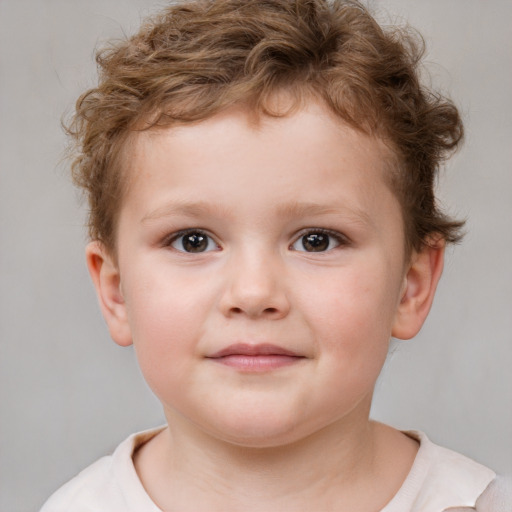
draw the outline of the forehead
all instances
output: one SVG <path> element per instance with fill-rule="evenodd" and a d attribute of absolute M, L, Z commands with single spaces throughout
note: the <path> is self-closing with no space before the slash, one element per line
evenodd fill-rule
<path fill-rule="evenodd" d="M 311 102 L 304 108 L 283 117 L 257 116 L 244 108 L 233 108 L 200 122 L 146 130 L 133 137 L 126 155 L 130 185 L 125 200 L 136 199 L 138 203 L 152 204 L 152 212 L 145 212 L 144 216 L 153 216 L 160 203 L 177 202 L 216 202 L 227 210 L 231 208 L 247 210 L 253 207 L 256 214 L 259 198 L 274 204 L 279 211 L 286 210 L 290 204 L 300 202 L 319 206 L 336 203 L 364 215 L 366 210 L 371 211 L 375 196 L 381 194 L 389 182 L 387 169 L 391 160 L 390 151 L 380 139 L 366 135 L 342 122 L 320 103 Z"/>
<path fill-rule="evenodd" d="M 327 161 L 330 157 L 339 158 L 334 148 L 341 142 L 348 140 L 352 150 L 342 155 L 342 160 L 359 159 L 362 165 L 368 164 L 377 170 L 385 170 L 387 164 L 394 160 L 394 154 L 381 138 L 368 135 L 357 129 L 350 126 L 320 102 L 312 99 L 303 107 L 281 116 L 271 116 L 243 107 L 233 107 L 200 121 L 189 123 L 178 123 L 167 126 L 158 126 L 145 130 L 134 132 L 125 145 L 124 158 L 124 165 L 133 180 L 142 175 L 144 170 L 139 164 L 143 161 L 152 161 L 162 157 L 162 152 L 168 151 L 166 159 L 177 164 L 189 162 L 192 169 L 193 164 L 205 156 L 225 154 L 228 150 L 231 158 L 251 156 L 255 160 L 267 160 L 270 155 L 277 167 L 282 163 L 290 160 L 322 154 Z M 291 154 L 288 149 L 294 146 L 296 150 Z"/>

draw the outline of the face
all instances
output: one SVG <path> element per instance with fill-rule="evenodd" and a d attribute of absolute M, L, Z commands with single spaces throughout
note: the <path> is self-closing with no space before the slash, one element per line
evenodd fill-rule
<path fill-rule="evenodd" d="M 314 104 L 286 118 L 261 118 L 257 124 L 243 110 L 233 110 L 193 125 L 144 132 L 138 135 L 130 156 L 133 179 L 120 213 L 118 231 L 118 261 L 111 265 L 118 319 L 116 324 L 106 313 L 114 339 L 123 346 L 133 341 L 143 374 L 170 417 L 178 414 L 184 424 L 233 443 L 261 446 L 292 442 L 333 425 L 345 425 L 366 421 L 374 385 L 387 354 L 389 339 L 398 322 L 407 284 L 408 263 L 404 262 L 403 222 L 399 203 L 386 184 L 385 165 L 388 156 L 384 145 L 338 122 L 321 105 Z"/>

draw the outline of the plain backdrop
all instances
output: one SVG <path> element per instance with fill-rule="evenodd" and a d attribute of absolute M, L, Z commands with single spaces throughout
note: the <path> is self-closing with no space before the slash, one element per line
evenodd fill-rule
<path fill-rule="evenodd" d="M 163 413 L 137 370 L 132 348 L 122 349 L 109 340 L 85 266 L 84 209 L 68 178 L 67 163 L 62 161 L 65 139 L 60 127 L 61 116 L 71 110 L 78 94 L 95 83 L 94 48 L 110 38 L 133 33 L 142 18 L 166 4 L 159 0 L 0 0 L 0 463 L 0 512 L 36 511 L 47 496 L 86 465 L 112 450 L 128 433 L 163 423 Z M 373 5 L 385 23 L 410 23 L 423 33 L 428 47 L 426 62 L 433 82 L 453 97 L 463 112 L 467 133 L 466 146 L 447 165 L 440 182 L 440 196 L 450 212 L 468 218 L 468 234 L 463 244 L 449 251 L 445 272 L 433 310 L 421 334 L 414 341 L 397 343 L 378 384 L 373 416 L 401 428 L 423 429 L 436 442 L 464 453 L 501 472 L 512 472 L 512 35 L 510 31 L 512 4 L 509 0 L 374 0 Z"/>

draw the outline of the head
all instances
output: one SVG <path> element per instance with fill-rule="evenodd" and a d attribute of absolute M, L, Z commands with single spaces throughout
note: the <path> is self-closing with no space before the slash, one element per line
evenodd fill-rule
<path fill-rule="evenodd" d="M 455 107 L 420 87 L 417 77 L 418 50 L 404 34 L 385 34 L 361 6 L 354 2 L 225 0 L 188 2 L 170 7 L 162 16 L 146 24 L 136 36 L 99 55 L 100 85 L 80 98 L 73 127 L 83 150 L 74 163 L 75 177 L 88 191 L 91 209 L 88 263 L 113 340 L 122 346 L 134 343 L 143 374 L 163 404 L 170 424 L 196 426 L 223 440 L 256 447 L 289 443 L 337 425 L 353 428 L 367 421 L 374 384 L 386 357 L 390 335 L 408 339 L 418 332 L 430 307 L 441 271 L 444 240 L 455 241 L 460 224 L 446 218 L 436 207 L 432 185 L 441 159 L 461 138 L 461 126 Z"/>
<path fill-rule="evenodd" d="M 175 4 L 144 24 L 138 34 L 98 53 L 99 85 L 81 96 L 68 131 L 76 139 L 78 151 L 73 164 L 74 181 L 86 191 L 90 207 L 89 225 L 91 239 L 100 241 L 115 256 L 118 215 L 123 199 L 133 178 L 127 170 L 126 150 L 140 132 L 158 127 L 200 122 L 236 105 L 245 107 L 256 115 L 287 116 L 312 100 L 322 102 L 335 116 L 355 129 L 383 141 L 389 149 L 387 180 L 402 207 L 406 254 L 433 240 L 458 241 L 463 223 L 449 218 L 440 209 L 433 193 L 440 162 L 461 142 L 463 130 L 457 110 L 451 102 L 421 85 L 418 75 L 423 46 L 409 31 L 395 29 L 387 32 L 380 27 L 365 8 L 357 1 L 293 0 L 256 1 L 252 0 L 194 0 Z"/>

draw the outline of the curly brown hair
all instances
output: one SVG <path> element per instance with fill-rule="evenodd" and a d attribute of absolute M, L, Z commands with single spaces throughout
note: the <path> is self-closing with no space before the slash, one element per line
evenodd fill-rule
<path fill-rule="evenodd" d="M 402 206 L 407 248 L 419 249 L 434 234 L 454 243 L 460 239 L 463 222 L 451 219 L 439 209 L 433 192 L 440 163 L 462 140 L 463 128 L 459 114 L 452 102 L 422 85 L 419 79 L 419 63 L 424 50 L 423 40 L 408 29 L 383 30 L 361 3 L 351 0 L 193 0 L 171 5 L 159 15 L 146 21 L 137 34 L 98 52 L 99 84 L 78 99 L 74 116 L 66 129 L 76 142 L 72 170 L 75 183 L 86 191 L 89 203 L 89 232 L 92 239 L 99 240 L 114 253 L 117 217 L 128 180 L 123 174 L 123 149 L 131 134 L 141 129 L 204 120 L 231 106 L 241 104 L 265 115 L 280 116 L 289 114 L 290 110 L 276 111 L 272 97 L 279 91 L 286 91 L 293 100 L 294 109 L 311 96 L 322 101 L 341 119 L 355 128 L 385 141 L 395 156 L 391 173 L 391 184 Z"/>

